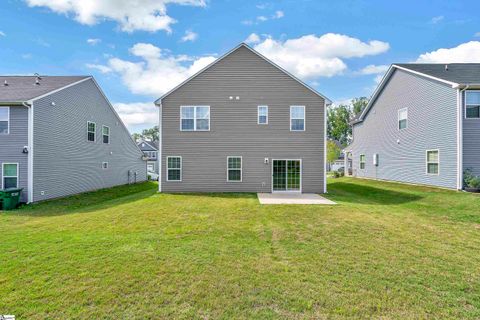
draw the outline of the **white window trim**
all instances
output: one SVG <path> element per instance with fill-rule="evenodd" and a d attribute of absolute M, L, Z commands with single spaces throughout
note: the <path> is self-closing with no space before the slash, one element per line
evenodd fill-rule
<path fill-rule="evenodd" d="M 102 162 L 102 169 L 105 170 L 109 168 L 109 163 L 107 162 Z M 106 164 L 106 168 L 105 166 Z"/>
<path fill-rule="evenodd" d="M 242 182 L 243 180 L 243 160 L 242 156 L 227 156 L 227 182 Z M 229 159 L 231 158 L 240 158 L 241 162 L 241 164 L 240 169 L 230 169 L 229 166 Z M 240 170 L 240 180 L 230 180 L 229 177 L 229 171 L 231 170 Z"/>
<path fill-rule="evenodd" d="M 0 133 L 0 135 L 9 135 L 10 133 L 10 120 L 11 122 L 10 113 L 10 108 L 9 106 L 5 107 L 1 106 L 3 107 L 0 107 L 1 108 L 6 108 L 7 110 L 7 133 Z"/>
<path fill-rule="evenodd" d="M 480 116 L 479 118 L 471 118 L 467 117 L 467 108 L 469 105 L 467 103 L 467 96 L 469 92 L 480 92 L 480 90 L 467 90 L 465 91 L 464 102 L 464 118 L 467 120 L 480 120 Z M 477 106 L 475 105 L 470 105 L 473 106 Z"/>
<path fill-rule="evenodd" d="M 428 149 L 430 150 L 426 150 L 425 157 L 425 173 L 428 175 L 434 176 L 438 176 L 440 173 L 440 153 L 439 149 Z M 438 155 L 438 162 L 435 163 L 438 164 L 438 168 L 437 173 L 429 173 L 428 170 L 428 164 L 430 163 L 434 164 L 434 162 L 428 162 L 428 152 L 434 152 L 436 151 Z"/>
<path fill-rule="evenodd" d="M 16 178 L 17 180 L 16 188 L 20 187 L 19 186 L 19 173 L 20 169 L 19 167 L 19 163 L 2 163 L 2 167 L 1 176 L 2 174 L 1 181 L 1 189 L 4 189 L 4 178 Z M 16 177 L 14 176 L 5 176 L 4 173 L 4 166 L 6 165 L 16 165 L 17 167 L 16 173 L 17 173 Z"/>
<path fill-rule="evenodd" d="M 399 108 L 397 115 L 397 130 L 400 131 L 408 128 L 408 107 L 400 109 Z M 406 127 L 401 129 L 400 128 L 400 121 L 402 120 L 406 120 Z M 400 119 L 400 114 L 402 111 L 406 111 L 407 116 L 406 117 L 405 119 Z"/>
<path fill-rule="evenodd" d="M 269 119 L 269 114 L 268 105 L 261 105 L 257 106 L 257 124 L 260 125 L 268 125 Z M 260 108 L 266 108 L 266 122 L 264 123 L 260 123 Z"/>
<path fill-rule="evenodd" d="M 147 163 L 147 170 L 148 172 L 148 168 L 149 166 L 153 166 L 153 168 L 152 172 L 155 172 L 155 163 L 154 162 L 152 163 Z"/>
<path fill-rule="evenodd" d="M 105 125 L 102 125 L 102 143 L 105 144 L 110 144 L 110 127 Z M 103 131 L 104 128 L 108 128 L 108 135 L 105 136 L 108 136 L 108 143 L 105 143 L 104 140 L 103 141 L 105 135 Z"/>
<path fill-rule="evenodd" d="M 361 170 L 365 170 L 366 166 L 366 155 L 364 154 L 360 154 L 359 157 L 359 169 Z M 364 165 L 364 168 L 361 167 L 361 166 L 362 162 Z M 362 161 L 362 156 L 364 160 L 363 163 Z"/>
<path fill-rule="evenodd" d="M 183 178 L 183 160 L 181 156 L 167 156 L 166 159 L 166 181 L 173 182 L 182 182 Z M 168 170 L 170 169 L 168 166 L 168 160 L 171 158 L 180 158 L 180 180 L 169 180 L 168 175 Z M 170 168 L 173 170 L 179 170 L 176 168 Z"/>
<path fill-rule="evenodd" d="M 87 121 L 87 142 L 92 142 L 96 142 L 96 127 L 97 129 L 96 123 L 91 121 Z M 94 133 L 93 131 L 94 135 L 94 140 L 92 141 L 89 140 L 88 137 L 89 132 L 90 134 L 89 128 L 89 124 L 94 124 L 95 128 Z"/>
<path fill-rule="evenodd" d="M 184 106 L 180 106 L 180 131 L 187 132 L 209 132 L 211 128 L 211 112 L 210 106 L 204 105 L 182 105 Z M 209 116 L 208 121 L 208 130 L 197 130 L 197 115 L 196 117 L 198 107 L 204 107 L 208 108 L 208 112 Z M 191 130 L 187 130 L 182 128 L 182 109 L 185 108 L 191 108 L 193 107 L 194 109 L 194 114 L 193 118 L 194 122 L 194 128 Z"/>
<path fill-rule="evenodd" d="M 299 105 L 293 105 L 291 106 L 290 107 L 290 119 L 289 123 L 290 131 L 293 132 L 301 132 L 306 131 L 306 110 L 305 106 Z M 304 123 L 303 130 L 292 130 L 292 120 L 294 119 L 303 119 Z M 299 107 L 303 108 L 303 113 L 304 117 L 302 118 L 292 118 L 292 108 L 294 108 L 295 107 Z"/>

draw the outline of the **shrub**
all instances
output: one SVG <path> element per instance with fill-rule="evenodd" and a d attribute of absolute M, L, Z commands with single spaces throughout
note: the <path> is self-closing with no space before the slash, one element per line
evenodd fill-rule
<path fill-rule="evenodd" d="M 474 177 L 469 180 L 468 187 L 473 188 L 480 189 L 480 177 L 478 176 L 476 176 Z"/>

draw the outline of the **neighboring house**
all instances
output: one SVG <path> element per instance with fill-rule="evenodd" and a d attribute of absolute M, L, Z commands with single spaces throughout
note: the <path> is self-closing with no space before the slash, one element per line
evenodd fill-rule
<path fill-rule="evenodd" d="M 397 64 L 392 65 L 372 97 L 367 107 L 353 122 L 353 143 L 345 149 L 354 176 L 388 180 L 458 189 L 463 189 L 463 171 L 469 167 L 476 175 L 480 175 L 480 64 Z"/>
<path fill-rule="evenodd" d="M 147 160 L 147 171 L 150 172 L 159 173 L 158 162 L 158 142 L 154 141 L 150 141 L 142 140 L 137 143 L 137 145 L 144 154 Z"/>
<path fill-rule="evenodd" d="M 159 153 L 160 175 L 159 190 L 169 192 L 267 192 L 288 191 L 321 193 L 326 192 L 325 157 L 326 106 L 331 102 L 320 94 L 246 45 L 241 44 L 192 77 L 169 92 L 155 102 L 160 109 L 160 146 Z"/>
<path fill-rule="evenodd" d="M 1 177 L 0 188 L 23 187 L 22 202 L 34 202 L 132 182 L 146 180 L 145 161 L 142 160 L 142 153 L 130 136 L 128 131 L 93 78 L 86 76 L 0 76 L 0 153 Z"/>

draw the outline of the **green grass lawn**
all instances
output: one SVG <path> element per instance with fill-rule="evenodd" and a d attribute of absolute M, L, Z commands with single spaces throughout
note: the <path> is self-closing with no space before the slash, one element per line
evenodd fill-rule
<path fill-rule="evenodd" d="M 260 206 L 254 194 L 156 194 L 156 184 L 150 183 L 121 187 L 34 205 L 0 215 L 0 314 L 15 314 L 18 319 L 157 319 L 161 318 L 236 319 L 256 318 L 261 319 L 288 318 L 326 319 L 345 318 L 409 319 L 434 318 L 480 318 L 480 196 L 430 188 L 343 178 L 330 181 L 328 198 L 339 203 L 335 206 Z"/>

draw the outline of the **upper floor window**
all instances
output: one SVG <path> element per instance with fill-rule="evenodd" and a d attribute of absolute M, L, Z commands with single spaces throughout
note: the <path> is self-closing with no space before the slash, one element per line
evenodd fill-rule
<path fill-rule="evenodd" d="M 366 159 L 365 155 L 361 154 L 363 155 L 360 155 L 360 169 L 365 169 L 365 165 Z"/>
<path fill-rule="evenodd" d="M 290 109 L 290 130 L 293 131 L 305 131 L 305 106 L 291 106 Z"/>
<path fill-rule="evenodd" d="M 480 118 L 480 91 L 466 91 L 466 118 Z"/>
<path fill-rule="evenodd" d="M 398 126 L 399 130 L 401 130 L 407 128 L 408 112 L 408 108 L 403 108 L 398 111 Z"/>
<path fill-rule="evenodd" d="M 268 106 L 258 106 L 258 119 L 257 123 L 260 124 L 268 124 Z"/>
<path fill-rule="evenodd" d="M 87 140 L 93 142 L 95 142 L 96 138 L 96 124 L 93 122 L 87 122 Z"/>
<path fill-rule="evenodd" d="M 427 150 L 426 153 L 426 168 L 427 174 L 439 175 L 439 151 L 437 150 Z"/>
<path fill-rule="evenodd" d="M 2 175 L 3 179 L 2 184 L 3 189 L 14 188 L 18 188 L 18 164 L 16 163 L 3 163 L 2 166 Z"/>
<path fill-rule="evenodd" d="M 110 128 L 107 126 L 102 126 L 102 133 L 103 143 L 108 144 L 110 143 Z"/>
<path fill-rule="evenodd" d="M 227 157 L 227 161 L 228 171 L 227 181 L 234 181 L 241 182 L 242 180 L 242 157 L 233 156 L 231 157 Z"/>
<path fill-rule="evenodd" d="M 8 107 L 0 107 L 0 134 L 9 134 L 9 122 L 10 114 L 9 116 L 10 110 L 10 108 Z"/>
<path fill-rule="evenodd" d="M 181 131 L 210 131 L 210 106 L 181 106 Z"/>

